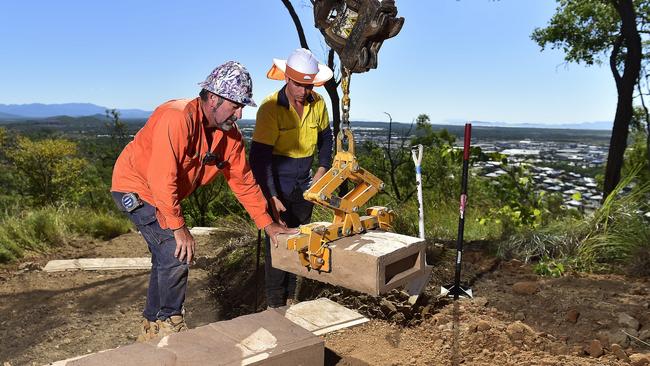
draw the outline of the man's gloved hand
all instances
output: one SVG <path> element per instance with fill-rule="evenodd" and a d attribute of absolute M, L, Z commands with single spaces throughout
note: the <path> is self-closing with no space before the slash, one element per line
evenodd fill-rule
<path fill-rule="evenodd" d="M 276 235 L 280 234 L 295 234 L 300 231 L 296 228 L 287 228 L 286 226 L 273 222 L 265 227 L 264 229 L 266 233 L 275 247 L 277 248 L 278 246 Z"/>
<path fill-rule="evenodd" d="M 272 208 L 273 219 L 281 225 L 285 226 L 286 228 L 286 224 L 281 218 L 281 213 L 286 211 L 285 207 L 281 201 L 277 196 L 272 196 L 270 200 L 271 210 Z"/>
<path fill-rule="evenodd" d="M 176 242 L 176 248 L 174 256 L 182 262 L 187 256 L 187 263 L 190 264 L 193 257 L 195 253 L 195 241 L 189 230 L 186 225 L 180 228 L 173 231 Z"/>

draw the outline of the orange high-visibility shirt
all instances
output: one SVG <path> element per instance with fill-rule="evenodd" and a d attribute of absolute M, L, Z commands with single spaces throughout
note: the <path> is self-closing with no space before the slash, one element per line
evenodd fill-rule
<path fill-rule="evenodd" d="M 210 183 L 219 172 L 223 173 L 231 189 L 252 218 L 258 228 L 262 228 L 273 222 L 267 211 L 266 200 L 255 180 L 246 160 L 243 137 L 238 129 L 234 128 L 227 132 L 216 129 L 212 131 L 206 130 L 202 122 L 204 118 L 199 97 L 191 100 L 184 99 L 168 101 L 157 108 L 143 127 L 121 153 L 114 166 L 111 191 L 118 192 L 135 192 L 143 200 L 157 208 L 156 215 L 162 229 L 178 229 L 185 224 L 179 203 L 198 187 Z M 203 164 L 203 158 L 208 151 L 208 144 L 206 133 L 212 133 L 211 151 L 219 157 L 218 161 L 225 161 L 227 165 L 220 170 L 213 164 Z"/>

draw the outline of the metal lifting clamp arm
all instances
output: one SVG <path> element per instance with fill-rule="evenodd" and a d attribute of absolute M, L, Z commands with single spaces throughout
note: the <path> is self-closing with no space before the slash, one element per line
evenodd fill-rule
<path fill-rule="evenodd" d="M 305 199 L 329 208 L 334 211 L 334 220 L 331 228 L 336 229 L 337 237 L 363 232 L 368 229 L 376 228 L 378 223 L 373 224 L 361 219 L 358 213 L 359 208 L 365 204 L 384 187 L 383 182 L 371 173 L 360 167 L 354 153 L 354 137 L 348 128 L 342 130 L 337 139 L 337 152 L 331 168 L 323 177 L 304 193 Z M 356 186 L 343 197 L 336 196 L 335 192 L 347 179 Z M 348 138 L 348 150 L 343 150 L 343 134 Z"/>
<path fill-rule="evenodd" d="M 354 153 L 354 139 L 350 129 L 344 128 L 337 137 L 337 151 L 331 168 L 303 194 L 304 199 L 334 210 L 334 218 L 332 223 L 313 223 L 300 226 L 300 233 L 289 238 L 287 242 L 288 249 L 297 251 L 302 265 L 310 269 L 326 272 L 331 272 L 331 250 L 328 243 L 342 237 L 360 233 L 377 228 L 391 230 L 394 216 L 393 212 L 384 207 L 376 206 L 366 209 L 366 216 L 360 216 L 358 212 L 360 207 L 364 205 L 384 187 L 383 182 L 378 178 L 366 170 L 360 167 Z M 356 186 L 343 197 L 338 197 L 335 192 L 345 180 L 353 183 Z M 348 150 L 343 149 L 343 136 L 347 136 Z"/>

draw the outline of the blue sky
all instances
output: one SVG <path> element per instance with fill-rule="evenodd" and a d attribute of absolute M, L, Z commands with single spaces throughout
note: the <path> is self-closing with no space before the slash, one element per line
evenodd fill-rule
<path fill-rule="evenodd" d="M 238 60 L 247 66 L 254 79 L 254 97 L 258 102 L 283 84 L 264 78 L 273 57 L 284 58 L 299 44 L 293 23 L 280 0 L 216 0 L 191 3 L 165 0 L 111 1 L 48 0 L 18 1 L 0 1 L 0 104 L 89 102 L 112 108 L 134 108 L 151 110 L 166 100 L 198 95 L 198 85 L 215 66 L 231 59 Z M 399 14 L 407 19 L 399 36 L 385 42 L 379 54 L 379 68 L 363 74 L 354 74 L 351 83 L 351 120 L 386 121 L 386 111 L 397 121 L 409 122 L 421 113 L 427 113 L 435 123 L 470 120 L 522 123 L 556 123 L 612 120 L 617 96 L 609 68 L 564 64 L 561 51 L 549 50 L 542 52 L 530 38 L 533 28 L 545 25 L 555 10 L 555 2 L 550 0 L 396 0 Z M 324 60 L 326 45 L 313 25 L 312 11 L 307 0 L 293 0 L 306 30 L 310 47 L 320 60 Z M 244 118 L 254 118 L 256 108 L 245 108 Z"/>

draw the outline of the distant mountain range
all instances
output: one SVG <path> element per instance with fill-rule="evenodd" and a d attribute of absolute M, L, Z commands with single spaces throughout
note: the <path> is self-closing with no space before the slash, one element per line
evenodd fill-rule
<path fill-rule="evenodd" d="M 99 114 L 104 115 L 106 110 L 110 108 L 89 103 L 77 103 L 49 104 L 34 103 L 30 104 L 0 104 L 0 119 L 5 120 L 16 119 L 41 118 L 45 118 L 57 116 L 68 116 L 75 117 L 95 115 Z M 148 118 L 151 112 L 137 109 L 118 109 L 121 118 L 128 119 L 135 119 Z"/>
<path fill-rule="evenodd" d="M 45 104 L 37 103 L 30 104 L 0 104 L 0 120 L 5 121 L 29 119 L 39 119 L 60 116 L 67 116 L 76 117 L 100 115 L 104 117 L 107 107 L 86 103 Z M 611 130 L 612 126 L 612 122 L 602 121 L 575 123 L 517 123 L 493 121 L 471 121 L 472 125 L 478 127 L 508 127 L 531 128 L 573 129 L 588 130 Z M 138 109 L 118 109 L 121 118 L 126 119 L 145 119 L 149 117 L 152 112 Z M 455 120 L 448 120 L 438 123 L 432 123 L 435 125 L 463 125 L 467 121 Z"/>

